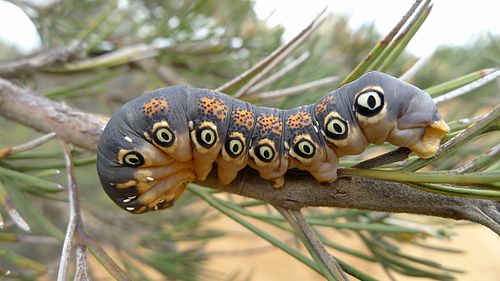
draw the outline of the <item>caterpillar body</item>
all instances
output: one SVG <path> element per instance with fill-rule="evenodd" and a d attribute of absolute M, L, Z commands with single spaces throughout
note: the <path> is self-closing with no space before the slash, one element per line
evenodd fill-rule
<path fill-rule="evenodd" d="M 99 141 L 97 159 L 97 170 L 105 191 L 116 204 L 129 212 L 138 213 L 170 207 L 183 192 L 187 183 L 197 180 L 203 181 L 216 163 L 219 181 L 223 185 L 228 184 L 237 177 L 238 172 L 248 165 L 277 188 L 283 186 L 286 170 L 296 168 L 307 171 L 319 182 L 330 183 L 336 180 L 338 156 L 360 154 L 370 143 L 381 144 L 387 141 L 398 146 L 410 148 L 414 153 L 423 158 L 431 157 L 438 149 L 440 140 L 450 130 L 441 118 L 430 96 L 419 88 L 386 74 L 378 72 L 368 72 L 357 80 L 329 93 L 314 104 L 301 106 L 288 110 L 256 106 L 215 91 L 184 86 L 172 86 L 147 93 L 123 105 L 110 119 Z"/>

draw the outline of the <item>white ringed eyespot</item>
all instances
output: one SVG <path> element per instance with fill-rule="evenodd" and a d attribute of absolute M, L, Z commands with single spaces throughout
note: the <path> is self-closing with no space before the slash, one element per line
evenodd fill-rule
<path fill-rule="evenodd" d="M 128 166 L 135 167 L 139 167 L 145 164 L 144 156 L 142 154 L 136 151 L 130 151 L 123 156 L 123 163 L 124 163 Z"/>
<path fill-rule="evenodd" d="M 230 157 L 235 158 L 241 155 L 244 150 L 244 143 L 241 139 L 240 137 L 230 137 L 226 139 L 225 143 L 225 147 L 224 147 L 227 153 Z"/>
<path fill-rule="evenodd" d="M 347 137 L 349 128 L 348 127 L 348 123 L 344 120 L 337 116 L 333 116 L 335 117 L 328 118 L 324 128 L 325 134 L 327 138 L 335 140 L 341 140 L 346 138 Z"/>
<path fill-rule="evenodd" d="M 275 155 L 275 151 L 273 147 L 270 145 L 266 143 L 258 145 L 254 148 L 255 154 L 262 162 L 271 162 Z"/>
<path fill-rule="evenodd" d="M 158 145 L 164 147 L 169 147 L 173 145 L 175 141 L 175 135 L 173 131 L 170 128 L 166 127 L 158 127 L 153 133 L 153 141 Z"/>
<path fill-rule="evenodd" d="M 211 148 L 217 141 L 217 134 L 215 130 L 212 128 L 207 126 L 201 128 L 196 131 L 196 139 L 197 141 L 202 147 L 207 148 Z"/>
<path fill-rule="evenodd" d="M 383 109 L 384 105 L 384 96 L 381 90 L 376 89 L 372 88 L 369 88 L 365 90 L 356 95 L 354 102 L 354 108 L 357 113 L 363 116 L 367 117 L 371 117 L 379 113 Z"/>
<path fill-rule="evenodd" d="M 316 152 L 316 148 L 314 144 L 311 140 L 305 138 L 301 138 L 296 144 L 293 148 L 295 153 L 299 156 L 303 158 L 312 158 Z"/>

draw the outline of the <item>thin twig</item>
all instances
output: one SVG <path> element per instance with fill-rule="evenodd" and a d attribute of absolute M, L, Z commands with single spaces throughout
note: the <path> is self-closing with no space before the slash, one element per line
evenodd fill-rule
<path fill-rule="evenodd" d="M 216 91 L 225 92 L 229 90 L 242 83 L 256 72 L 263 68 L 272 61 L 274 60 L 281 54 L 289 48 L 298 40 L 306 34 L 315 25 L 316 21 L 321 15 L 325 11 L 323 10 L 308 26 L 288 42 L 284 44 L 279 47 L 266 57 L 253 66 L 236 77 L 215 89 Z"/>
<path fill-rule="evenodd" d="M 79 244 L 76 249 L 76 265 L 75 276 L 74 280 L 83 281 L 87 281 L 91 280 L 89 273 L 86 248 L 82 243 L 79 243 Z"/>
<path fill-rule="evenodd" d="M 48 72 L 58 73 L 62 73 L 83 71 L 101 68 L 109 68 L 127 64 L 158 56 L 160 53 L 160 48 L 152 44 L 146 44 L 142 43 L 140 44 L 132 45 L 117 49 L 99 56 L 88 58 L 81 60 L 67 63 L 60 65 L 52 65 L 41 67 L 40 70 Z"/>
<path fill-rule="evenodd" d="M 281 69 L 271 75 L 267 78 L 261 81 L 253 86 L 249 89 L 249 92 L 254 93 L 280 79 L 288 73 L 296 68 L 300 65 L 310 57 L 310 53 L 311 52 L 307 51 L 303 53 L 300 56 L 281 68 Z"/>
<path fill-rule="evenodd" d="M 42 52 L 36 55 L 23 58 L 19 58 L 12 61 L 6 62 L 0 64 L 0 77 L 4 77 L 8 78 L 17 77 L 35 72 L 39 68 L 63 62 L 66 62 L 84 49 L 80 41 L 75 41 L 66 47 L 55 48 Z"/>
<path fill-rule="evenodd" d="M 437 97 L 433 99 L 434 103 L 437 104 L 450 100 L 463 95 L 469 93 L 478 88 L 492 81 L 498 77 L 500 76 L 500 70 L 497 70 L 473 82 L 459 88 Z"/>
<path fill-rule="evenodd" d="M 68 269 L 69 267 L 70 256 L 73 252 L 74 241 L 76 229 L 79 222 L 79 205 L 77 196 L 76 191 L 76 185 L 74 180 L 73 171 L 73 167 L 71 159 L 71 144 L 64 142 L 64 157 L 66 165 L 67 177 L 68 190 L 69 204 L 69 221 L 63 245 L 62 250 L 59 268 L 57 278 L 58 281 L 63 281 L 67 280 Z"/>
<path fill-rule="evenodd" d="M 238 98 L 248 93 L 249 89 L 253 86 L 264 77 L 280 63 L 288 57 L 290 53 L 304 43 L 307 38 L 324 22 L 324 18 L 317 23 L 316 22 L 320 16 L 324 13 L 324 9 L 301 34 L 292 40 L 292 43 L 272 60 L 261 70 L 236 92 L 234 95 L 235 98 Z"/>
<path fill-rule="evenodd" d="M 298 235 L 304 236 L 302 237 L 307 240 L 302 242 L 307 243 L 312 246 L 312 249 L 321 261 L 324 266 L 334 280 L 348 280 L 346 275 L 340 266 L 336 261 L 334 257 L 329 254 L 320 240 L 316 235 L 308 223 L 307 223 L 300 210 L 288 210 L 282 207 L 274 205 L 274 206 L 284 217 L 292 227 Z M 328 276 L 324 276 L 330 279 Z M 310 254 L 313 256 L 313 253 Z"/>
<path fill-rule="evenodd" d="M 43 144 L 47 142 L 56 136 L 56 133 L 52 132 L 30 141 L 19 145 L 10 147 L 0 148 L 0 158 L 2 158 L 14 155 L 25 151 L 30 150 Z"/>
<path fill-rule="evenodd" d="M 18 227 L 24 231 L 29 232 L 31 232 L 31 229 L 29 225 L 26 221 L 19 213 L 15 208 L 13 205 L 10 197 L 5 190 L 5 188 L 3 185 L 2 181 L 0 179 L 0 204 L 3 208 L 9 215 L 12 220 Z M 4 225 L 3 220 L 0 220 L 0 229 L 3 229 Z"/>
<path fill-rule="evenodd" d="M 305 91 L 336 83 L 339 79 L 338 76 L 330 76 L 320 79 L 316 80 L 306 83 L 291 87 L 287 88 L 280 89 L 272 91 L 260 93 L 256 95 L 259 99 L 273 99 L 282 98 L 301 93 Z"/>
<path fill-rule="evenodd" d="M 84 232 L 80 232 L 79 237 L 84 244 L 87 246 L 94 256 L 113 277 L 118 281 L 132 281 L 133 279 L 117 265 L 114 261 L 102 248 L 92 237 Z"/>
<path fill-rule="evenodd" d="M 402 74 L 399 78 L 400 79 L 407 82 L 413 79 L 416 74 L 425 66 L 426 66 L 429 61 L 433 57 L 434 53 L 430 53 L 430 54 L 424 56 L 418 59 L 406 72 Z"/>
<path fill-rule="evenodd" d="M 404 50 L 413 37 L 420 28 L 427 18 L 430 13 L 432 9 L 433 5 L 430 0 L 426 0 L 422 5 L 418 11 L 413 15 L 413 18 L 399 34 L 391 43 L 389 47 L 384 50 L 372 65 L 369 67 L 384 72 L 392 65 L 401 54 Z"/>
<path fill-rule="evenodd" d="M 135 63 L 140 67 L 146 70 L 151 71 L 163 82 L 166 84 L 175 85 L 190 85 L 190 83 L 183 77 L 170 68 L 165 65 L 160 64 L 155 60 L 150 59 L 146 60 L 142 60 Z"/>
<path fill-rule="evenodd" d="M 474 172 L 486 167 L 493 162 L 497 162 L 500 158 L 500 144 L 498 144 L 492 148 L 488 151 L 482 155 L 469 162 L 462 166 L 456 169 L 450 172 L 461 173 Z"/>
<path fill-rule="evenodd" d="M 379 41 L 376 45 L 349 74 L 339 83 L 338 87 L 346 84 L 354 80 L 364 73 L 367 69 L 373 62 L 383 50 L 385 50 L 404 25 L 413 14 L 423 0 L 416 0 L 410 8 L 397 24 L 393 28 L 383 39 Z"/>
<path fill-rule="evenodd" d="M 349 280 L 347 276 L 339 264 L 332 255 L 327 252 L 324 246 L 311 227 L 306 221 L 301 211 L 299 210 L 290 210 L 290 212 L 294 217 L 298 225 L 305 235 L 313 247 L 320 256 L 326 263 L 330 271 L 334 272 L 335 276 L 339 277 L 339 280 Z"/>
<path fill-rule="evenodd" d="M 339 177 L 348 176 L 358 176 L 391 181 L 403 182 L 426 183 L 462 184 L 493 185 L 497 182 L 500 182 L 500 176 L 495 173 L 470 173 L 466 174 L 444 173 L 440 173 L 438 177 L 434 172 L 405 172 L 390 170 L 359 169 L 355 168 L 340 168 L 338 172 Z"/>
<path fill-rule="evenodd" d="M 401 161 L 407 159 L 411 151 L 409 148 L 401 147 L 380 155 L 363 161 L 358 163 L 351 167 L 355 168 L 366 169 L 373 168 Z"/>

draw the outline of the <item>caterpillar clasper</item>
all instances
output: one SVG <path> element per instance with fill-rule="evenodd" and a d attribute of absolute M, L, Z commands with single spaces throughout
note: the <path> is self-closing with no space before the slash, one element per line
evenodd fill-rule
<path fill-rule="evenodd" d="M 227 185 L 238 176 L 238 172 L 248 165 L 277 188 L 283 186 L 287 170 L 293 168 L 307 171 L 319 182 L 330 183 L 336 180 L 338 156 L 360 154 L 370 143 L 379 144 L 388 142 L 401 147 L 408 147 L 417 155 L 423 158 L 431 157 L 437 151 L 441 139 L 450 130 L 441 118 L 430 96 L 419 88 L 386 74 L 378 72 L 369 72 L 355 81 L 329 93 L 315 103 L 301 106 L 288 110 L 256 106 L 215 91 L 184 86 L 172 86 L 147 93 L 123 105 L 110 119 L 99 141 L 97 159 L 97 170 L 105 191 L 116 204 L 129 212 L 138 213 L 166 208 L 173 205 L 174 201 L 181 196 L 187 183 L 197 180 L 202 182 L 215 167 L 221 185 Z"/>

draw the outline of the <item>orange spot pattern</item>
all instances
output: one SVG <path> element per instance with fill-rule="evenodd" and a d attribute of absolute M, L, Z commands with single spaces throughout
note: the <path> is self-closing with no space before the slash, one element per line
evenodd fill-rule
<path fill-rule="evenodd" d="M 235 107 L 232 111 L 232 119 L 234 120 L 234 124 L 238 127 L 246 127 L 247 130 L 252 130 L 254 125 L 254 116 L 252 112 L 246 109 L 236 108 Z"/>
<path fill-rule="evenodd" d="M 215 117 L 223 122 L 226 118 L 228 109 L 224 102 L 220 99 L 214 97 L 208 98 L 210 97 L 204 97 L 199 100 L 199 101 L 198 105 L 201 110 L 201 113 L 206 116 L 211 116 Z"/>
<path fill-rule="evenodd" d="M 282 132 L 282 124 L 278 115 L 261 114 L 257 119 L 257 123 L 261 129 L 260 133 L 263 134 L 269 134 L 269 132 L 271 132 L 279 136 L 281 136 Z"/>
<path fill-rule="evenodd" d="M 154 98 L 150 100 L 150 101 L 143 104 L 142 110 L 143 114 L 147 116 L 152 117 L 158 113 L 167 111 L 169 107 L 168 102 L 168 101 L 161 97 L 157 97 L 159 98 Z"/>
<path fill-rule="evenodd" d="M 286 123 L 287 127 L 291 129 L 299 129 L 303 127 L 308 127 L 312 125 L 312 117 L 310 113 L 304 111 L 300 111 L 295 114 L 288 117 Z"/>
<path fill-rule="evenodd" d="M 334 104 L 336 103 L 334 98 L 332 95 L 328 95 L 321 100 L 321 102 L 316 105 L 316 114 L 320 115 L 320 114 L 324 113 L 327 109 L 329 104 Z"/>

